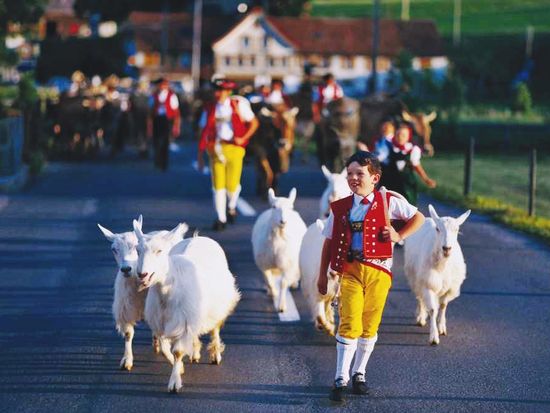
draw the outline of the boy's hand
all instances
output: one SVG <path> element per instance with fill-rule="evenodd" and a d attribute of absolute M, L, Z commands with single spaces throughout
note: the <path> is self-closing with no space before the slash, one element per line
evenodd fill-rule
<path fill-rule="evenodd" d="M 430 188 L 435 188 L 437 185 L 436 181 L 432 179 L 428 178 L 425 180 L 425 184 Z"/>
<path fill-rule="evenodd" d="M 382 231 L 381 234 L 381 238 L 383 242 L 399 242 L 403 239 L 402 238 L 396 230 L 391 226 L 385 226 Z"/>
<path fill-rule="evenodd" d="M 317 284 L 318 290 L 321 295 L 325 295 L 327 292 L 327 287 L 328 281 L 327 274 L 325 273 L 319 276 Z"/>

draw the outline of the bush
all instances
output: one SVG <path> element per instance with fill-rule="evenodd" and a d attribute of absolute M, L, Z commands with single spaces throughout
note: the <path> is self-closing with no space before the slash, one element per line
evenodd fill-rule
<path fill-rule="evenodd" d="M 527 85 L 522 82 L 517 87 L 513 104 L 513 110 L 523 113 L 530 113 L 532 109 L 532 101 L 531 94 Z"/>

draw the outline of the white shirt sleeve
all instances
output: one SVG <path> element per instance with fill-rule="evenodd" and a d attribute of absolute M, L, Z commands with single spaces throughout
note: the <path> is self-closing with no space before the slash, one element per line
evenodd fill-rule
<path fill-rule="evenodd" d="M 410 156 L 411 165 L 416 166 L 420 165 L 421 153 L 421 148 L 415 145 L 412 150 Z"/>
<path fill-rule="evenodd" d="M 416 213 L 418 209 L 414 206 L 409 203 L 405 200 L 391 195 L 389 202 L 388 209 L 389 209 L 390 219 L 401 220 L 407 221 L 413 217 Z"/>
<path fill-rule="evenodd" d="M 332 234 L 334 217 L 332 212 L 331 210 L 328 218 L 325 224 L 322 234 L 325 238 L 330 239 L 332 238 Z"/>
<path fill-rule="evenodd" d="M 242 121 L 246 122 L 250 122 L 253 120 L 255 116 L 251 108 L 249 101 L 244 98 L 240 98 L 242 99 L 238 99 L 238 107 L 240 118 L 241 116 Z"/>
<path fill-rule="evenodd" d="M 179 102 L 178 98 L 174 92 L 171 96 L 170 102 L 170 106 L 172 110 L 177 110 L 179 107 Z"/>

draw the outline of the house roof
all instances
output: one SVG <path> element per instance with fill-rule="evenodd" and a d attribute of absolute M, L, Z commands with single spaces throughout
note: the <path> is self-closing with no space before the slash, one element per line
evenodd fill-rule
<path fill-rule="evenodd" d="M 271 17 L 267 16 L 266 20 L 286 37 L 291 40 L 298 50 L 305 53 L 336 54 L 371 54 L 373 37 L 373 23 L 372 19 L 313 18 Z M 381 19 L 379 26 L 379 54 L 390 56 L 396 56 L 402 49 L 406 49 L 417 56 L 434 56 L 443 55 L 443 45 L 434 22 L 429 20 L 407 21 L 401 21 Z"/>
<path fill-rule="evenodd" d="M 261 10 L 255 9 L 251 14 L 263 19 L 298 51 L 304 53 L 355 55 L 367 55 L 372 54 L 373 20 L 368 18 L 353 19 L 339 18 L 307 18 L 263 16 Z M 381 19 L 379 27 L 380 33 L 379 54 L 389 56 L 397 56 L 401 50 L 406 49 L 418 56 L 444 56 L 444 49 L 442 40 L 433 21 L 427 20 L 402 21 L 385 19 Z M 235 30 L 224 34 L 220 40 Z M 238 27 L 243 20 L 235 26 Z"/>
<path fill-rule="evenodd" d="M 129 17 L 126 26 L 133 30 L 137 49 L 145 51 L 157 51 L 161 50 L 162 33 L 163 24 L 167 24 L 168 47 L 170 50 L 183 51 L 191 51 L 193 39 L 193 15 L 186 13 L 170 13 L 165 16 L 161 13 L 143 12 L 132 12 Z M 234 22 L 231 18 L 220 16 L 204 16 L 202 23 L 202 43 L 203 47 L 209 47 L 214 40 L 227 32 Z"/>

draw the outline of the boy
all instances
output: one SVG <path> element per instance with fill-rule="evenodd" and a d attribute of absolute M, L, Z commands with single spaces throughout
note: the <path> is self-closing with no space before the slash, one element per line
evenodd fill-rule
<path fill-rule="evenodd" d="M 327 294 L 327 271 L 329 264 L 332 270 L 342 274 L 340 291 L 339 308 L 340 321 L 336 337 L 337 345 L 337 365 L 334 385 L 330 394 L 330 399 L 338 402 L 343 400 L 343 393 L 349 380 L 351 363 L 355 353 L 352 380 L 353 394 L 367 395 L 365 376 L 366 366 L 377 339 L 377 333 L 388 292 L 391 286 L 392 243 L 399 242 L 418 230 L 424 221 L 424 217 L 416 208 L 398 197 L 387 195 L 385 202 L 380 192 L 375 189 L 381 177 L 380 163 L 374 154 L 364 151 L 358 151 L 346 161 L 348 185 L 354 194 L 331 203 L 331 212 L 323 233 L 326 238 L 322 251 L 320 272 L 318 280 L 318 289 L 321 294 Z M 387 223 L 388 219 L 404 221 L 404 225 L 398 232 Z"/>

